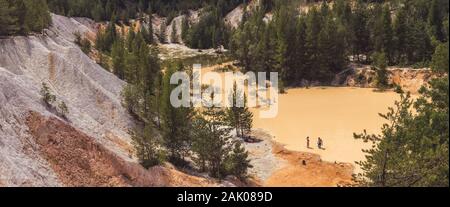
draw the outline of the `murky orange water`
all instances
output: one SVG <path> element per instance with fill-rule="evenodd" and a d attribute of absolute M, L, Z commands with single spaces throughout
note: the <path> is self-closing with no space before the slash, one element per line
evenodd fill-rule
<path fill-rule="evenodd" d="M 278 107 L 279 109 L 277 118 L 267 119 L 261 119 L 258 112 L 262 110 L 267 110 L 267 108 L 253 108 L 251 109 L 254 114 L 254 119 L 253 128 L 263 129 L 274 136 L 276 141 L 285 145 L 287 149 L 296 151 L 309 152 L 321 155 L 323 160 L 333 162 L 343 162 L 355 164 L 355 161 L 360 161 L 365 159 L 362 149 L 366 149 L 371 147 L 372 143 L 365 143 L 361 140 L 355 140 L 352 133 L 361 133 L 366 129 L 368 133 L 380 134 L 382 126 L 386 121 L 377 114 L 387 112 L 389 107 L 394 106 L 394 101 L 400 99 L 399 95 L 394 92 L 375 92 L 374 89 L 366 88 L 336 87 L 317 87 L 309 89 L 299 88 L 288 90 L 286 94 L 279 94 Z M 223 66 L 215 66 L 202 69 L 202 75 L 206 72 L 211 72 Z M 318 149 L 317 142 L 318 136 L 322 138 L 324 142 L 324 149 Z M 310 136 L 310 150 L 306 145 L 306 136 Z M 356 172 L 360 172 L 359 166 L 355 165 Z M 220 73 L 221 78 L 224 78 L 224 74 Z"/>
<path fill-rule="evenodd" d="M 361 149 L 370 147 L 371 143 L 364 143 L 360 140 L 355 140 L 352 133 L 357 132 L 359 133 L 366 129 L 368 133 L 380 133 L 382 124 L 386 122 L 377 113 L 387 113 L 388 107 L 393 106 L 394 102 L 399 99 L 399 95 L 393 92 L 374 92 L 373 89 L 359 88 L 339 88 L 330 87 L 326 88 L 296 89 L 288 90 L 288 94 L 281 94 L 279 98 L 279 112 L 277 117 L 272 119 L 260 119 L 257 112 L 264 109 L 252 109 L 255 113 L 254 124 L 254 128 L 260 128 L 265 130 L 275 136 L 275 140 L 285 145 L 290 150 L 309 152 L 320 154 L 323 160 L 352 163 L 364 159 L 364 154 Z M 317 146 L 317 138 L 320 137 L 324 140 L 324 149 L 320 150 Z M 308 149 L 306 145 L 306 136 L 310 137 L 312 149 Z"/>

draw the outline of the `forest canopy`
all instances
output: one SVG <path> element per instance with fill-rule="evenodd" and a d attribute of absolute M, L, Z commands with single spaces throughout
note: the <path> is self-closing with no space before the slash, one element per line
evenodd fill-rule
<path fill-rule="evenodd" d="M 0 36 L 13 35 L 26 35 L 32 32 L 40 32 L 51 24 L 51 18 L 47 4 L 46 0 L 0 0 Z"/>

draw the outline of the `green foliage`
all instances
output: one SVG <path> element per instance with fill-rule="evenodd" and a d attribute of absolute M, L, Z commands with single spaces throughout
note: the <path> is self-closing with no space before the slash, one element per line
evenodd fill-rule
<path fill-rule="evenodd" d="M 269 72 L 278 71 L 281 77 L 280 83 L 284 83 L 286 86 L 293 85 L 299 85 L 302 80 L 319 80 L 328 81 L 333 78 L 333 74 L 344 69 L 347 63 L 345 45 L 346 40 L 345 37 L 346 31 L 340 21 L 333 17 L 326 4 L 323 5 L 320 10 L 313 8 L 306 14 L 299 15 L 297 11 L 289 3 L 279 3 L 273 9 L 273 21 L 267 22 L 263 21 L 265 14 L 263 8 L 253 12 L 251 16 L 244 22 L 240 26 L 233 34 L 231 39 L 230 48 L 235 58 L 239 60 L 243 67 L 247 71 L 262 71 Z"/>
<path fill-rule="evenodd" d="M 171 32 L 170 37 L 171 44 L 172 43 L 178 43 L 178 37 L 176 24 L 174 24 L 173 23 Z"/>
<path fill-rule="evenodd" d="M 432 59 L 431 68 L 435 71 L 448 73 L 449 71 L 449 43 L 447 42 L 448 43 L 443 43 L 438 46 L 437 47 Z"/>
<path fill-rule="evenodd" d="M 19 18 L 13 14 L 16 8 L 15 9 L 14 5 L 9 3 L 8 0 L 0 0 L 0 36 L 11 34 L 13 34 L 19 31 L 20 26 L 18 22 Z"/>
<path fill-rule="evenodd" d="M 184 40 L 182 41 L 187 40 L 188 34 L 189 36 L 189 32 L 190 26 L 188 20 L 185 16 L 182 20 L 181 31 L 181 39 Z"/>
<path fill-rule="evenodd" d="M 220 46 L 227 46 L 230 30 L 225 24 L 223 17 L 221 16 L 219 8 L 211 8 L 211 9 L 204 11 L 198 23 L 191 26 L 187 33 L 186 38 L 184 40 L 189 47 L 194 48 L 203 49 L 212 48 L 216 48 Z"/>
<path fill-rule="evenodd" d="M 142 28 L 140 30 L 147 44 L 153 44 L 155 43 L 154 38 L 153 26 L 151 22 L 152 22 L 151 18 L 150 16 L 150 21 L 148 23 L 144 22 L 143 24 L 145 24 L 148 26 L 142 26 Z"/>
<path fill-rule="evenodd" d="M 405 187 L 414 186 L 449 186 L 449 153 L 448 149 L 449 143 L 449 107 L 449 94 L 448 77 L 445 78 L 432 80 L 429 88 L 424 87 L 421 91 L 421 97 L 415 102 L 411 99 L 409 94 L 402 94 L 400 101 L 396 102 L 396 108 L 390 108 L 388 114 L 380 115 L 389 122 L 383 125 L 381 135 L 355 134 L 355 138 L 373 142 L 375 147 L 365 151 L 367 160 L 358 163 L 364 172 L 357 177 L 360 185 L 370 186 L 401 186 Z M 416 112 L 414 114 L 411 110 L 412 106 Z"/>
<path fill-rule="evenodd" d="M 58 105 L 58 111 L 61 117 L 66 118 L 66 117 L 69 113 L 69 109 L 65 102 L 63 101 L 61 101 Z"/>
<path fill-rule="evenodd" d="M 158 51 L 153 46 L 151 47 L 147 45 L 141 33 L 138 33 L 134 39 L 131 42 L 130 48 L 120 48 L 121 43 L 116 43 L 117 49 L 114 50 L 113 63 L 115 62 L 115 70 L 117 74 L 122 75 L 128 84 L 123 92 L 124 104 L 129 111 L 131 113 L 141 120 L 147 122 L 151 122 L 156 108 L 159 103 L 154 102 L 158 97 L 155 96 L 155 85 L 160 75 L 160 65 L 158 57 Z M 122 66 L 121 50 L 124 51 L 124 62 Z"/>
<path fill-rule="evenodd" d="M 225 161 L 224 167 L 227 174 L 235 176 L 241 180 L 245 180 L 248 176 L 248 169 L 253 167 L 250 163 L 249 156 L 248 152 L 244 149 L 246 148 L 242 146 L 241 142 L 235 142 L 233 146 L 233 149 L 230 155 L 229 155 Z"/>
<path fill-rule="evenodd" d="M 124 42 L 121 38 L 119 39 L 113 43 L 112 48 L 111 55 L 112 61 L 113 73 L 119 78 L 123 80 L 125 79 L 125 71 L 126 67 L 125 62 L 125 53 L 127 52 L 125 47 L 124 46 Z"/>
<path fill-rule="evenodd" d="M 52 12 L 63 15 L 83 17 L 88 17 L 96 20 L 97 21 L 104 21 L 109 20 L 114 13 L 118 16 L 120 20 L 125 21 L 141 16 L 141 13 L 156 13 L 161 16 L 172 17 L 181 14 L 186 13 L 190 10 L 195 10 L 207 5 L 213 5 L 219 7 L 222 14 L 230 11 L 240 4 L 244 2 L 244 0 L 219 0 L 221 1 L 213 0 L 142 0 L 138 1 L 132 0 L 122 0 L 118 1 L 112 0 L 73 0 L 69 1 L 65 0 L 47 0 Z"/>
<path fill-rule="evenodd" d="M 378 53 L 385 53 L 387 60 L 391 60 L 393 53 L 393 43 L 392 45 L 393 37 L 392 24 L 390 8 L 387 3 L 383 8 L 381 4 L 376 4 L 372 12 L 376 15 L 371 18 L 369 24 L 375 25 L 371 29 L 371 33 L 372 37 L 371 38 L 374 51 Z"/>
<path fill-rule="evenodd" d="M 98 56 L 97 64 L 98 64 L 103 68 L 110 72 L 111 71 L 110 60 L 109 56 L 106 55 L 102 53 L 99 53 Z"/>
<path fill-rule="evenodd" d="M 52 105 L 56 100 L 56 96 L 51 93 L 50 90 L 50 89 L 46 83 L 42 83 L 42 88 L 41 86 L 40 94 L 43 100 L 47 107 L 51 107 Z"/>
<path fill-rule="evenodd" d="M 116 26 L 115 22 L 116 22 L 115 16 L 113 16 L 107 26 L 105 30 L 100 30 L 98 31 L 96 40 L 95 45 L 96 47 L 99 51 L 107 53 L 111 52 L 112 44 L 119 38 L 116 30 Z"/>
<path fill-rule="evenodd" d="M 89 54 L 90 53 L 92 49 L 92 45 L 90 41 L 86 38 L 83 38 L 81 34 L 78 32 L 76 32 L 74 33 L 75 39 L 74 43 L 75 42 L 85 54 Z"/>
<path fill-rule="evenodd" d="M 230 134 L 231 128 L 226 126 L 226 112 L 220 108 L 211 107 L 203 110 L 201 114 L 195 118 L 194 123 L 195 128 L 194 133 L 194 140 L 192 150 L 196 156 L 194 160 L 199 168 L 208 172 L 212 177 L 221 178 L 227 175 L 224 169 L 225 162 L 231 150 L 231 136 Z"/>
<path fill-rule="evenodd" d="M 373 60 L 373 66 L 372 66 L 375 70 L 377 75 L 376 78 L 377 87 L 380 89 L 384 89 L 388 87 L 389 83 L 388 82 L 387 60 L 385 53 L 381 52 L 382 53 L 379 53 L 378 52 L 373 55 L 374 62 Z"/>
<path fill-rule="evenodd" d="M 160 32 L 159 37 L 159 41 L 162 43 L 167 43 L 167 38 L 165 32 L 167 28 L 167 27 L 166 23 L 161 23 L 159 30 Z"/>
<path fill-rule="evenodd" d="M 116 37 L 111 47 L 111 54 L 113 70 L 114 74 L 128 82 L 122 92 L 122 104 L 135 119 L 139 123 L 137 127 L 129 131 L 138 157 L 142 165 L 147 168 L 163 163 L 167 157 L 164 148 L 164 141 L 161 137 L 159 129 L 161 117 L 160 111 L 161 95 L 160 89 L 161 76 L 160 63 L 158 57 L 158 52 L 153 46 L 149 46 L 145 37 L 145 32 L 140 31 L 136 34 L 131 30 L 126 38 Z"/>
<path fill-rule="evenodd" d="M 354 57 L 355 55 L 358 62 L 364 61 L 362 60 L 367 61 L 367 58 L 361 59 L 361 56 L 367 57 L 370 51 L 369 43 L 370 41 L 370 34 L 368 26 L 369 20 L 369 16 L 368 11 L 366 6 L 362 0 L 357 0 L 356 3 L 351 20 L 351 25 L 349 28 L 350 31 L 354 33 L 354 35 L 350 43 L 351 52 Z"/>
<path fill-rule="evenodd" d="M 164 145 L 170 153 L 170 158 L 173 163 L 177 163 L 183 160 L 188 155 L 190 148 L 192 140 L 192 135 L 193 128 L 191 123 L 192 119 L 195 114 L 193 108 L 189 107 L 188 108 L 184 107 L 175 108 L 172 104 L 170 98 L 172 91 L 182 84 L 172 85 L 170 84 L 170 80 L 172 75 L 176 72 L 185 70 L 183 65 L 179 64 L 175 64 L 168 67 L 168 68 L 164 75 L 163 84 L 162 100 L 161 104 L 162 110 L 162 132 L 164 141 Z"/>
<path fill-rule="evenodd" d="M 158 137 L 158 135 L 153 127 L 147 125 L 141 128 L 135 128 L 128 133 L 131 135 L 132 143 L 135 149 L 137 157 L 138 157 L 139 161 L 143 167 L 148 168 L 158 165 L 163 163 L 165 159 L 165 155 L 163 150 L 161 148 L 161 141 Z"/>
<path fill-rule="evenodd" d="M 227 116 L 228 125 L 233 127 L 236 131 L 238 137 L 245 138 L 251 133 L 253 118 L 253 114 L 249 110 L 247 103 L 247 98 L 243 91 L 238 90 L 235 82 L 233 89 L 233 92 L 229 98 L 230 103 L 232 103 L 232 107 L 228 108 L 226 112 Z M 242 102 L 244 105 L 241 106 L 238 104 Z M 240 96 L 242 92 L 243 96 Z"/>
<path fill-rule="evenodd" d="M 42 32 L 42 30 L 50 26 L 51 22 L 51 18 L 47 4 L 46 0 L 37 0 L 33 1 L 25 0 L 0 0 L 0 35 L 27 35 L 33 32 Z"/>
<path fill-rule="evenodd" d="M 386 3 L 382 1 L 367 1 L 359 0 L 352 4 L 348 1 L 338 0 L 331 10 L 325 0 L 320 7 L 313 7 L 308 12 L 298 14 L 291 5 L 292 1 L 279 1 L 272 6 L 273 20 L 268 22 L 263 21 L 265 14 L 264 9 L 253 11 L 244 20 L 232 35 L 229 47 L 235 59 L 237 59 L 246 71 L 276 71 L 280 73 L 281 80 L 286 86 L 301 85 L 303 80 L 320 81 L 326 84 L 332 80 L 336 74 L 346 69 L 349 60 L 365 63 L 372 63 L 371 57 L 374 57 L 373 53 L 385 53 L 387 65 L 421 65 L 426 66 L 431 60 L 435 45 L 447 41 L 448 19 L 448 2 L 437 0 L 432 4 L 426 4 L 422 0 L 402 1 L 398 3 Z"/>
<path fill-rule="evenodd" d="M 57 109 L 56 107 L 52 105 L 56 102 L 56 96 L 51 93 L 49 86 L 45 83 L 43 81 L 42 86 L 40 92 L 41 98 L 42 100 L 45 104 L 47 108 L 47 109 L 56 110 L 58 116 L 63 117 L 61 118 L 67 119 L 67 115 L 69 114 L 69 109 L 65 102 L 63 101 L 62 101 L 57 105 Z"/>
<path fill-rule="evenodd" d="M 32 32 L 39 32 L 48 27 L 51 23 L 51 17 L 48 8 L 46 0 L 36 0 L 32 1 L 26 0 L 24 2 L 26 11 L 24 15 L 23 25 L 25 33 Z"/>
<path fill-rule="evenodd" d="M 428 8 L 429 9 L 428 14 L 428 23 L 429 31 L 433 37 L 440 41 L 445 41 L 445 36 L 444 25 L 443 23 L 446 16 L 448 19 L 449 5 L 448 1 L 442 0 L 432 0 L 429 5 Z"/>
<path fill-rule="evenodd" d="M 193 128 L 192 135 L 192 145 L 191 149 L 194 154 L 192 159 L 196 164 L 200 171 L 207 172 L 213 177 L 220 178 L 226 177 L 228 175 L 233 175 L 243 180 L 247 178 L 247 170 L 252 167 L 248 158 L 248 152 L 242 146 L 240 141 L 234 141 L 230 135 L 233 126 L 234 128 L 238 124 L 243 133 L 248 133 L 250 127 L 251 123 L 245 123 L 250 125 L 245 125 L 242 120 L 238 123 L 235 118 L 236 113 L 230 109 L 225 110 L 221 108 L 211 107 L 200 110 L 202 111 L 192 119 Z M 237 117 L 246 119 L 252 117 L 251 113 L 242 109 L 243 113 L 239 113 Z M 214 95 L 210 96 L 213 100 Z M 232 127 L 228 126 L 232 123 Z"/>
<path fill-rule="evenodd" d="M 211 148 L 211 143 L 210 139 L 211 135 L 211 130 L 207 124 L 209 122 L 203 116 L 197 115 L 193 120 L 193 126 L 195 130 L 192 132 L 193 137 L 191 149 L 194 155 L 192 159 L 201 172 L 206 172 L 208 169 L 208 161 Z"/>

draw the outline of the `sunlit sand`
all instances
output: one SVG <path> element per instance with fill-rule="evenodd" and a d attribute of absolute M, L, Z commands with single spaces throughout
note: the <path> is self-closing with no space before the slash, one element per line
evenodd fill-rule
<path fill-rule="evenodd" d="M 387 113 L 388 107 L 393 106 L 395 100 L 399 99 L 399 95 L 393 92 L 373 92 L 374 89 L 360 88 L 337 88 L 329 87 L 327 88 L 295 89 L 288 90 L 287 94 L 280 95 L 279 100 L 279 112 L 277 117 L 272 119 L 262 119 L 258 117 L 258 110 L 264 109 L 252 109 L 255 113 L 254 124 L 254 128 L 260 128 L 265 130 L 275 136 L 275 141 L 285 145 L 287 149 L 296 151 L 309 152 L 319 154 L 323 160 L 333 162 L 345 162 L 354 164 L 357 161 L 364 160 L 364 153 L 360 150 L 370 147 L 372 143 L 364 143 L 360 140 L 355 140 L 352 133 L 356 132 L 359 133 L 366 129 L 368 133 L 381 133 L 381 127 L 385 120 L 380 117 L 377 113 Z M 317 142 L 317 137 L 321 137 L 324 141 L 323 149 L 318 149 Z M 306 136 L 310 137 L 310 148 L 308 149 L 306 145 Z M 358 166 L 355 166 L 356 171 L 359 171 Z"/>

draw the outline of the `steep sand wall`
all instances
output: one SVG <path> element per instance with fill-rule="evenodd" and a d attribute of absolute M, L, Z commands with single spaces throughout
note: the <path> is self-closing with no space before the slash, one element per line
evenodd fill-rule
<path fill-rule="evenodd" d="M 389 67 L 388 70 L 388 80 L 389 84 L 401 86 L 403 90 L 408 91 L 414 94 L 417 94 L 421 87 L 427 85 L 430 80 L 439 76 L 439 75 L 434 73 L 428 68 L 415 69 L 411 68 Z M 338 75 L 334 81 L 334 85 L 355 87 L 376 88 L 376 71 L 371 69 L 371 67 L 366 65 L 352 65 L 353 69 L 351 72 Z"/>

